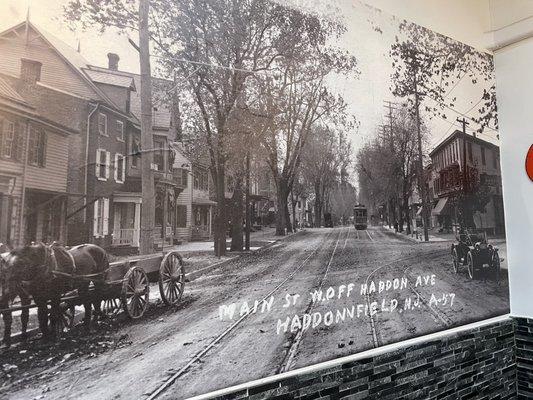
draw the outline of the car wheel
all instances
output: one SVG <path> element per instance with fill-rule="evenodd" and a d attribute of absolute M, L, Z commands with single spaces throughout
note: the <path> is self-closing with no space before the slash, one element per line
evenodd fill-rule
<path fill-rule="evenodd" d="M 472 280 L 476 279 L 477 275 L 476 267 L 474 261 L 474 257 L 470 251 L 467 256 L 468 274 L 471 280 Z"/>
<path fill-rule="evenodd" d="M 455 273 L 458 273 L 459 271 L 459 258 L 458 253 L 456 248 L 454 247 L 452 251 L 453 269 Z"/>

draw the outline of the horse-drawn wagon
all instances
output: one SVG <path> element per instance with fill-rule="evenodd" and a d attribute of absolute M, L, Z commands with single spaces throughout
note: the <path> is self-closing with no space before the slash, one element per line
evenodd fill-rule
<path fill-rule="evenodd" d="M 60 297 L 47 294 L 42 296 L 33 294 L 39 289 L 28 289 L 35 283 L 27 282 L 28 276 L 24 274 L 14 278 L 13 272 L 10 279 L 8 266 L 10 253 L 5 253 L 1 275 L 0 311 L 5 319 L 4 345 L 10 345 L 11 312 L 22 310 L 22 329 L 24 334 L 26 329 L 28 309 L 44 307 L 48 318 L 48 306 L 50 306 L 50 317 L 53 333 L 57 335 L 69 329 L 74 325 L 76 314 L 76 306 L 83 304 L 90 323 L 91 305 L 95 307 L 95 312 L 101 312 L 108 315 L 114 315 L 123 311 L 130 319 L 137 319 L 143 316 L 149 304 L 150 283 L 158 283 L 161 300 L 168 305 L 177 305 L 183 295 L 185 284 L 185 272 L 183 260 L 178 252 L 173 250 L 152 255 L 133 257 L 123 260 L 109 263 L 104 250 L 93 245 L 76 246 L 70 249 L 54 246 L 45 246 L 41 244 L 34 247 L 44 247 L 45 253 L 43 264 L 52 264 L 47 269 L 48 284 L 58 286 L 54 289 L 61 290 Z M 86 260 L 75 252 L 84 246 L 98 249 L 103 252 L 102 261 L 103 267 L 95 269 L 94 273 L 78 273 L 76 266 Z M 16 290 L 8 290 L 8 279 L 21 281 Z M 22 304 L 9 307 L 8 302 L 18 295 Z M 68 269 L 58 267 L 61 256 L 65 263 L 73 265 Z M 43 322 L 39 316 L 39 325 L 43 332 Z M 80 267 L 80 271 L 89 271 Z M 34 301 L 30 302 L 30 294 Z M 47 297 L 44 303 L 42 297 Z M 61 286 L 66 289 L 57 289 Z"/>

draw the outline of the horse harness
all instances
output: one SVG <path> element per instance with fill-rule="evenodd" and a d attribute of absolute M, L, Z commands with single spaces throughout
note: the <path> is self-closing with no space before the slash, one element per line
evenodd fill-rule
<path fill-rule="evenodd" d="M 103 280 L 105 275 L 109 269 L 108 268 L 101 272 L 92 274 L 83 275 L 79 275 L 75 272 L 77 268 L 75 260 L 73 256 L 69 251 L 65 250 L 64 251 L 68 256 L 70 260 L 72 267 L 72 273 L 68 273 L 64 272 L 58 270 L 59 265 L 58 264 L 54 249 L 55 245 L 51 245 L 46 247 L 45 265 L 51 274 L 57 277 L 59 276 L 64 277 L 75 280 L 79 280 L 92 281 L 96 278 L 99 278 Z M 49 269 L 51 265 L 53 267 L 51 271 Z"/>

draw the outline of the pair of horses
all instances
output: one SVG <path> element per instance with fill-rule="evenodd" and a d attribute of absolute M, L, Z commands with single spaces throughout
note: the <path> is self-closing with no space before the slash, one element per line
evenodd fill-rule
<path fill-rule="evenodd" d="M 39 328 L 44 338 L 52 338 L 56 336 L 61 325 L 62 312 L 61 307 L 61 297 L 75 289 L 85 310 L 84 325 L 89 328 L 92 315 L 92 305 L 97 314 L 101 315 L 100 305 L 104 289 L 106 274 L 109 268 L 109 263 L 106 251 L 97 245 L 89 244 L 78 245 L 68 250 L 56 244 L 49 245 L 38 243 L 18 248 L 1 254 L 0 267 L 0 307 L 2 311 L 5 327 L 4 332 L 3 345 L 9 347 L 11 343 L 11 328 L 12 320 L 11 313 L 8 309 L 8 305 L 16 296 L 20 297 L 22 305 L 29 305 L 31 296 L 37 307 Z M 28 308 L 23 308 L 21 317 L 22 335 L 25 337 L 28 319 Z M 94 295 L 89 294 L 89 286 L 92 281 L 94 288 Z M 50 313 L 47 307 L 50 303 Z"/>

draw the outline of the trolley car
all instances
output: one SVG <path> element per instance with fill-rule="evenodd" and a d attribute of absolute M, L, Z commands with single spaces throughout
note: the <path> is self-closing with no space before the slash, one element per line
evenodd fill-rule
<path fill-rule="evenodd" d="M 368 217 L 367 208 L 363 205 L 359 204 L 354 207 L 354 225 L 355 229 L 359 230 L 363 230 L 367 229 L 368 221 Z"/>

